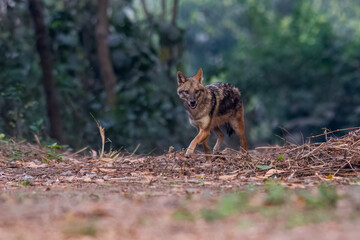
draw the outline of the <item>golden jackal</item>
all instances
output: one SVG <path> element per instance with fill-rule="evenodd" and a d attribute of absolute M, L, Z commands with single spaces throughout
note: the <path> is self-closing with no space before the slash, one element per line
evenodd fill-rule
<path fill-rule="evenodd" d="M 217 136 L 217 141 L 212 152 L 217 154 L 223 141 L 224 135 L 218 126 L 225 124 L 227 131 L 230 136 L 234 131 L 240 138 L 242 152 L 246 151 L 247 147 L 246 139 L 244 133 L 244 109 L 239 90 L 235 87 L 228 83 L 215 83 L 205 86 L 202 84 L 203 76 L 201 67 L 195 76 L 187 78 L 181 71 L 177 73 L 178 88 L 177 92 L 179 96 L 183 101 L 188 114 L 190 123 L 198 129 L 198 134 L 191 142 L 186 152 L 186 156 L 191 156 L 198 144 L 202 144 L 206 155 L 207 154 L 211 153 L 207 141 L 210 134 L 210 130 L 213 130 Z M 210 156 L 207 155 L 205 159 L 210 160 Z"/>

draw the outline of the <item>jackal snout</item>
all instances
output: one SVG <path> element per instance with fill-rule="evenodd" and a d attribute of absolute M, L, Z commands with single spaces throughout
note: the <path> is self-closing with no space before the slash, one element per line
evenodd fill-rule
<path fill-rule="evenodd" d="M 190 99 L 188 103 L 191 108 L 195 108 L 196 106 L 196 100 L 192 97 L 190 97 Z"/>

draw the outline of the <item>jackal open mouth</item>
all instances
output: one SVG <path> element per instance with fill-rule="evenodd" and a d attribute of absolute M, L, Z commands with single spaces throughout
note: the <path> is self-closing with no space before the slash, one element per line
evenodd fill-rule
<path fill-rule="evenodd" d="M 195 103 L 189 103 L 187 104 L 191 107 L 189 108 L 195 109 L 197 105 L 196 101 Z"/>

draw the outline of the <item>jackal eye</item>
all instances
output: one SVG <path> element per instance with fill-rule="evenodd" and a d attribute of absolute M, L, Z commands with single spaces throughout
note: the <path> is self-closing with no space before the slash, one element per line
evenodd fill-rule
<path fill-rule="evenodd" d="M 181 92 L 184 92 L 182 93 L 189 94 L 189 91 L 185 90 Z"/>

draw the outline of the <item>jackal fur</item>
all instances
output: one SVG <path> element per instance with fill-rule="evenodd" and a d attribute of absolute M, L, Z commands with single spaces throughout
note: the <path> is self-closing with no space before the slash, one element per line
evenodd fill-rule
<path fill-rule="evenodd" d="M 177 77 L 178 87 L 177 91 L 178 95 L 183 102 L 189 118 L 190 123 L 198 130 L 198 134 L 192 141 L 187 149 L 186 154 L 187 157 L 192 156 L 197 145 L 202 144 L 206 155 L 206 159 L 210 161 L 210 149 L 207 140 L 210 135 L 210 130 L 213 130 L 217 136 L 217 140 L 213 150 L 213 154 L 218 153 L 222 144 L 224 138 L 224 134 L 219 127 L 224 124 L 230 136 L 233 131 L 239 136 L 241 144 L 241 149 L 244 153 L 247 148 L 246 138 L 244 132 L 244 108 L 239 90 L 229 83 L 215 83 L 205 86 L 202 84 L 203 78 L 203 73 L 201 67 L 194 77 L 187 77 L 181 72 L 177 72 Z"/>

